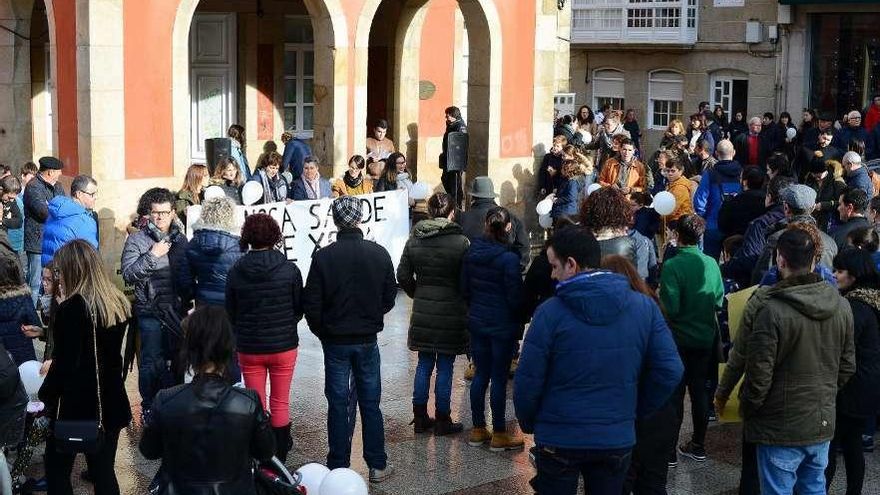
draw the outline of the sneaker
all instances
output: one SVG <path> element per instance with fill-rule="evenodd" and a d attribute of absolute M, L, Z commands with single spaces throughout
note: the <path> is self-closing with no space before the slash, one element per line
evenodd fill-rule
<path fill-rule="evenodd" d="M 529 449 L 528 453 L 528 457 L 529 461 L 533 468 L 537 469 L 537 461 L 536 457 L 537 451 L 537 446 L 534 446 Z"/>
<path fill-rule="evenodd" d="M 874 452 L 875 447 L 874 446 L 874 437 L 869 435 L 862 435 L 862 440 L 863 452 L 870 453 Z"/>
<path fill-rule="evenodd" d="M 395 468 L 391 463 L 387 464 L 385 469 L 381 469 L 369 468 L 369 481 L 372 483 L 380 483 L 385 481 L 391 477 L 395 474 Z"/>
<path fill-rule="evenodd" d="M 497 452 L 521 449 L 524 445 L 524 439 L 521 435 L 517 435 L 506 432 L 499 432 L 497 431 L 492 434 L 490 445 L 490 451 Z"/>
<path fill-rule="evenodd" d="M 668 461 L 667 463 L 667 467 L 670 469 L 675 468 L 678 466 L 678 462 L 677 460 L 675 461 Z"/>
<path fill-rule="evenodd" d="M 678 452 L 679 454 L 690 458 L 699 462 L 703 462 L 706 461 L 707 457 L 704 447 L 694 443 L 693 441 L 692 441 L 678 447 Z"/>
<path fill-rule="evenodd" d="M 716 412 L 713 407 L 709 409 L 708 417 L 708 421 L 711 422 L 717 422 L 718 418 Z"/>
<path fill-rule="evenodd" d="M 472 361 L 468 363 L 468 367 L 466 369 L 464 373 L 464 379 L 469 381 L 473 379 L 475 375 L 475 367 Z"/>
<path fill-rule="evenodd" d="M 477 447 L 482 445 L 488 441 L 492 440 L 492 434 L 484 427 L 474 427 L 471 431 L 469 436 L 468 443 L 470 446 Z"/>

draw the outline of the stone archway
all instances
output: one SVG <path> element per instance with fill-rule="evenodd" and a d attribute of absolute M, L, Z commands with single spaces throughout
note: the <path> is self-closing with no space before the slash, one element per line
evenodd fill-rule
<path fill-rule="evenodd" d="M 313 150 L 325 164 L 337 167 L 344 166 L 346 159 L 348 119 L 347 111 L 348 33 L 346 18 L 340 0 L 303 0 L 311 19 L 315 35 L 315 104 Z M 189 37 L 192 20 L 200 0 L 180 0 L 173 28 L 172 39 L 172 103 L 174 175 L 183 175 L 190 162 L 190 130 Z"/>
<path fill-rule="evenodd" d="M 501 24 L 493 0 L 457 0 L 464 19 L 469 41 L 468 88 L 468 127 L 471 134 L 471 164 L 469 168 L 470 175 L 486 175 L 490 161 L 500 156 L 500 94 L 502 61 Z M 393 86 L 390 118 L 401 149 L 408 150 L 411 159 L 425 156 L 425 144 L 418 134 L 419 109 L 420 55 L 424 22 L 431 0 L 408 0 L 402 6 L 394 43 L 393 70 L 389 83 Z M 384 0 L 367 0 L 359 18 L 355 35 L 356 71 L 355 81 L 365 86 L 368 79 L 368 52 L 371 30 L 378 10 Z M 355 127 L 354 150 L 364 149 L 366 134 L 366 87 L 355 90 L 354 117 Z M 436 173 L 436 166 L 421 167 L 432 175 Z M 417 152 L 406 146 L 408 141 L 415 141 Z"/>

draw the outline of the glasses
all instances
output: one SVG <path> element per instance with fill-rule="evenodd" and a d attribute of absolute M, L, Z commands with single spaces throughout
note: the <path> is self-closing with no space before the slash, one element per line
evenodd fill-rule
<path fill-rule="evenodd" d="M 150 212 L 151 214 L 152 215 L 157 217 L 162 218 L 170 216 L 173 212 L 169 210 L 167 211 L 155 211 L 155 210 Z"/>
<path fill-rule="evenodd" d="M 93 192 L 81 191 L 79 191 L 80 193 L 85 194 L 93 198 L 96 198 L 97 196 L 97 191 Z"/>

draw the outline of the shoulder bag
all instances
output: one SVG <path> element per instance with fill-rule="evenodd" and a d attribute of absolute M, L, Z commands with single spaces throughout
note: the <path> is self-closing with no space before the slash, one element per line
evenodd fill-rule
<path fill-rule="evenodd" d="M 63 453 L 84 453 L 89 454 L 98 452 L 103 445 L 104 437 L 103 412 L 97 348 L 97 341 L 95 315 L 91 313 L 92 326 L 93 348 L 95 364 L 95 372 L 97 396 L 98 416 L 96 420 L 61 420 L 62 402 L 60 398 L 53 432 L 56 450 Z"/>

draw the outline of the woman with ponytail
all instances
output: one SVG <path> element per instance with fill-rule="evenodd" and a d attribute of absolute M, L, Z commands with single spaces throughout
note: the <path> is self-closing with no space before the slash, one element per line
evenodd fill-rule
<path fill-rule="evenodd" d="M 479 446 L 490 440 L 490 450 L 497 451 L 517 449 L 523 447 L 523 438 L 509 433 L 506 429 L 506 387 L 515 344 L 521 335 L 523 324 L 523 284 L 520 273 L 520 259 L 509 240 L 509 233 L 512 227 L 510 213 L 504 207 L 496 207 L 489 210 L 486 215 L 484 236 L 473 241 L 463 261 L 462 274 L 463 297 L 469 306 L 468 319 L 472 357 L 476 368 L 470 391 L 470 397 L 473 426 L 469 439 L 470 446 Z M 490 403 L 492 413 L 493 433 L 488 433 L 485 415 L 485 398 L 491 382 Z"/>

